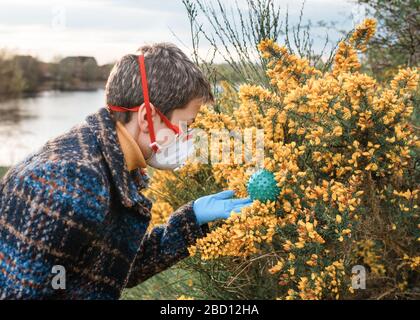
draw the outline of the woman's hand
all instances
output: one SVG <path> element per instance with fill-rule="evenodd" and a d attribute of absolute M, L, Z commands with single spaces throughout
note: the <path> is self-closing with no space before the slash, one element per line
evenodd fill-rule
<path fill-rule="evenodd" d="M 246 198 L 232 199 L 234 192 L 233 190 L 227 190 L 214 194 L 202 197 L 194 201 L 193 205 L 193 209 L 196 216 L 197 220 L 200 225 L 219 219 L 225 219 L 230 216 L 232 211 L 236 212 L 240 212 L 241 208 L 248 206 L 252 203 L 252 199 Z"/>

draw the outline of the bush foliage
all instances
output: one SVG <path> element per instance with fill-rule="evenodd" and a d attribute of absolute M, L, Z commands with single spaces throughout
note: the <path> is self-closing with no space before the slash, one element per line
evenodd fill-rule
<path fill-rule="evenodd" d="M 238 90 L 226 83 L 221 83 L 224 89 L 219 99 L 220 108 L 205 107 L 195 125 L 205 130 L 224 128 L 228 130 L 264 129 L 264 169 L 273 173 L 280 191 L 276 201 L 263 203 L 258 201 L 222 222 L 213 222 L 211 232 L 188 249 L 192 255 L 179 266 L 194 273 L 194 284 L 208 298 L 307 299 L 398 298 L 419 298 L 420 239 L 419 198 L 419 151 L 418 128 L 412 124 L 411 117 L 417 104 L 416 97 L 419 76 L 416 68 L 400 69 L 389 83 L 382 83 L 361 72 L 358 53 L 363 52 L 375 31 L 376 20 L 366 19 L 351 35 L 339 43 L 330 69 L 319 69 L 271 39 L 263 39 L 257 46 L 265 62 L 269 85 L 242 84 Z M 229 188 L 236 190 L 237 196 L 247 196 L 246 187 L 249 176 L 259 168 L 253 163 L 233 163 L 207 165 L 191 163 L 176 172 L 155 172 L 148 195 L 156 201 L 153 210 L 155 224 L 163 222 L 176 207 L 199 196 Z M 352 268 L 358 264 L 366 268 L 366 290 L 354 290 L 352 286 Z"/>

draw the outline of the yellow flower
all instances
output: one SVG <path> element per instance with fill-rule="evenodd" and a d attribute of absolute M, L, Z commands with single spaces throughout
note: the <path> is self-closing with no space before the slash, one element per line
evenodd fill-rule
<path fill-rule="evenodd" d="M 194 300 L 194 298 L 193 297 L 189 297 L 184 295 L 182 295 L 178 297 L 177 300 Z"/>
<path fill-rule="evenodd" d="M 343 132 L 342 127 L 340 126 L 336 126 L 333 131 L 333 134 L 336 136 L 341 136 Z"/>
<path fill-rule="evenodd" d="M 245 257 L 258 252 L 258 244 L 262 242 L 271 242 L 277 222 L 277 218 L 274 212 L 274 203 L 263 204 L 256 200 L 250 207 L 244 208 L 240 214 L 232 214 L 225 222 L 222 226 L 210 232 L 204 237 L 197 240 L 194 246 L 189 249 L 191 255 L 201 252 L 201 259 L 205 260 L 214 259 L 223 256 L 237 256 Z"/>
<path fill-rule="evenodd" d="M 282 270 L 284 266 L 284 265 L 283 261 L 278 261 L 276 265 L 275 265 L 271 268 L 269 270 L 270 273 L 273 274 L 278 272 Z"/>
<path fill-rule="evenodd" d="M 290 212 L 291 210 L 291 205 L 289 201 L 284 201 L 283 206 L 283 210 L 286 212 Z"/>
<path fill-rule="evenodd" d="M 366 45 L 367 43 L 374 34 L 376 30 L 376 27 L 377 23 L 375 19 L 367 18 L 369 19 L 366 19 L 359 25 L 356 28 L 350 39 L 350 43 L 354 45 L 357 49 L 364 51 L 366 49 Z"/>
<path fill-rule="evenodd" d="M 365 168 L 365 170 L 370 171 L 368 170 L 373 171 L 379 170 L 378 169 L 378 168 L 377 164 L 373 163 L 368 164 Z"/>
<path fill-rule="evenodd" d="M 418 68 L 407 68 L 405 69 L 400 69 L 398 73 L 391 82 L 391 88 L 399 92 L 402 94 L 414 91 L 418 86 L 419 82 L 419 75 L 417 69 Z"/>

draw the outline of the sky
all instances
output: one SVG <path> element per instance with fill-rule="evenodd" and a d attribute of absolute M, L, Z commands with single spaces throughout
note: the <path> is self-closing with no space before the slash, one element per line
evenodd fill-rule
<path fill-rule="evenodd" d="M 163 41 L 176 43 L 187 55 L 191 53 L 190 29 L 186 11 L 181 0 L 58 0 L 0 0 L 0 49 L 6 49 L 17 54 L 29 54 L 45 61 L 53 61 L 65 56 L 78 55 L 94 56 L 99 64 L 112 63 L 124 54 L 134 53 L 140 45 Z M 354 4 L 354 0 L 305 0 L 304 20 L 310 20 L 314 22 L 321 20 L 337 22 L 340 29 L 349 29 L 364 16 L 361 8 Z M 296 22 L 299 16 L 302 0 L 273 0 L 282 8 L 284 15 L 287 7 L 291 23 Z M 204 42 L 199 51 L 204 55 L 210 48 Z M 232 0 L 222 0 L 228 8 L 236 3 Z M 237 0 L 240 7 L 246 10 L 246 0 Z M 334 39 L 339 37 L 334 31 L 330 30 L 330 37 Z M 323 37 L 326 30 L 321 30 L 318 36 Z M 204 24 L 205 30 L 210 30 L 209 26 Z M 205 0 L 211 3 L 215 0 Z M 351 14 L 354 19 L 348 19 Z M 321 46 L 320 40 L 316 45 Z"/>

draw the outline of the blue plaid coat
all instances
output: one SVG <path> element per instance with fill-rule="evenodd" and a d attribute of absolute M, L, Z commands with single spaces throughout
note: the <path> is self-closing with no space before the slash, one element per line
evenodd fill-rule
<path fill-rule="evenodd" d="M 117 137 L 115 125 L 107 108 L 101 108 L 98 112 L 89 115 L 84 123 L 74 127 L 68 132 L 47 142 L 41 149 L 10 169 L 0 182 L 0 299 L 118 299 L 123 288 L 132 287 L 174 264 L 188 255 L 187 247 L 208 232 L 208 225 L 199 226 L 193 211 L 191 202 L 176 210 L 171 216 L 167 224 L 156 227 L 146 233 L 151 217 L 151 201 L 139 192 L 148 186 L 148 176 L 139 170 L 128 171 Z M 52 283 L 56 274 L 51 271 L 56 265 L 65 267 L 65 289 L 54 289 Z"/>

